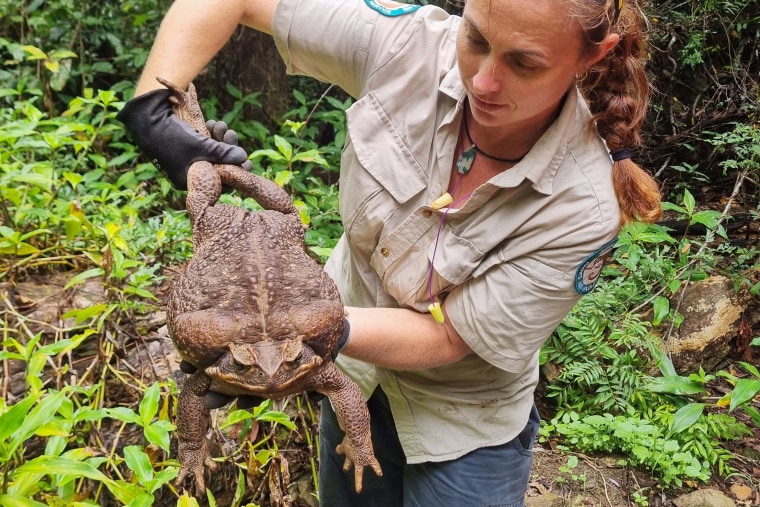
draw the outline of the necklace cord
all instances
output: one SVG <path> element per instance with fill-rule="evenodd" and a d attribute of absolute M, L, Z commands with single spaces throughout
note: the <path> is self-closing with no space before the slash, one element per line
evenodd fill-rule
<path fill-rule="evenodd" d="M 469 142 L 476 152 L 488 158 L 499 162 L 508 163 L 517 163 L 523 160 L 525 155 L 514 159 L 502 158 L 491 155 L 484 151 L 474 143 L 470 133 L 468 123 L 467 106 L 466 104 L 463 112 L 464 116 L 463 121 L 464 125 L 465 133 Z"/>

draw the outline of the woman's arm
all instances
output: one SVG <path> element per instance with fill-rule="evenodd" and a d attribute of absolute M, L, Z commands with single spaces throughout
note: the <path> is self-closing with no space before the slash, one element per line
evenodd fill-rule
<path fill-rule="evenodd" d="M 271 33 L 272 16 L 278 0 L 175 0 L 163 20 L 143 72 L 136 89 L 135 96 L 162 87 L 155 79 L 158 75 L 184 89 L 226 43 L 238 25 L 242 24 L 267 33 Z"/>
<path fill-rule="evenodd" d="M 447 365 L 458 361 L 472 352 L 447 320 L 442 324 L 436 323 L 430 314 L 407 309 L 391 308 L 366 308 L 346 307 L 347 315 L 351 328 L 351 338 L 340 353 L 386 368 L 400 370 L 424 369 Z"/>

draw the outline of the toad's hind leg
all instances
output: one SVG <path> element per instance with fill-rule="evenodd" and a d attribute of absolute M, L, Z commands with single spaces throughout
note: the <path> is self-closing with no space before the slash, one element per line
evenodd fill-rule
<path fill-rule="evenodd" d="M 293 214 L 297 213 L 296 209 L 286 191 L 273 182 L 256 174 L 247 171 L 240 166 L 228 165 L 216 165 L 215 167 L 221 179 L 222 183 L 231 187 L 247 196 L 252 198 L 265 209 L 270 210 L 278 211 L 284 214 Z"/>

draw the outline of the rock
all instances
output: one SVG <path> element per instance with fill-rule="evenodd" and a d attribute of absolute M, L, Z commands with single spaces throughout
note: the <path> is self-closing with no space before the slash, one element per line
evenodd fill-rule
<path fill-rule="evenodd" d="M 730 488 L 731 492 L 737 500 L 745 502 L 751 500 L 754 496 L 754 492 L 752 488 L 746 485 L 742 484 L 733 484 Z"/>
<path fill-rule="evenodd" d="M 717 490 L 709 489 L 701 489 L 679 497 L 673 500 L 675 507 L 736 507 L 735 503 L 721 492 Z"/>
<path fill-rule="evenodd" d="M 551 493 L 547 493 L 539 496 L 526 498 L 525 507 L 564 507 L 565 505 L 563 498 L 558 495 Z"/>
<path fill-rule="evenodd" d="M 674 329 L 669 337 L 665 337 L 662 346 L 665 352 L 669 354 L 677 371 L 684 375 L 698 370 L 700 366 L 706 371 L 711 371 L 730 353 L 732 340 L 736 335 L 743 314 L 747 311 L 751 298 L 747 290 L 743 289 L 737 293 L 730 279 L 720 276 L 713 276 L 701 281 L 690 283 L 671 298 L 671 308 L 676 308 L 685 318 L 680 328 Z M 669 327 L 661 326 L 659 331 L 663 333 L 668 331 Z"/>

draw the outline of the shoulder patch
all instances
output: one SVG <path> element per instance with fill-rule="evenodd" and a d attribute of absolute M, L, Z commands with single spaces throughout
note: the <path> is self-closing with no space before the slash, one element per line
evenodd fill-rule
<path fill-rule="evenodd" d="M 577 270 L 575 280 L 575 288 L 578 293 L 582 295 L 590 293 L 596 285 L 605 261 L 609 256 L 618 239 L 614 239 L 604 245 L 593 253 L 581 263 Z"/>
<path fill-rule="evenodd" d="M 385 16 L 391 17 L 395 17 L 411 13 L 417 10 L 422 5 L 408 4 L 402 3 L 391 0 L 365 0 L 365 3 L 374 10 Z"/>

